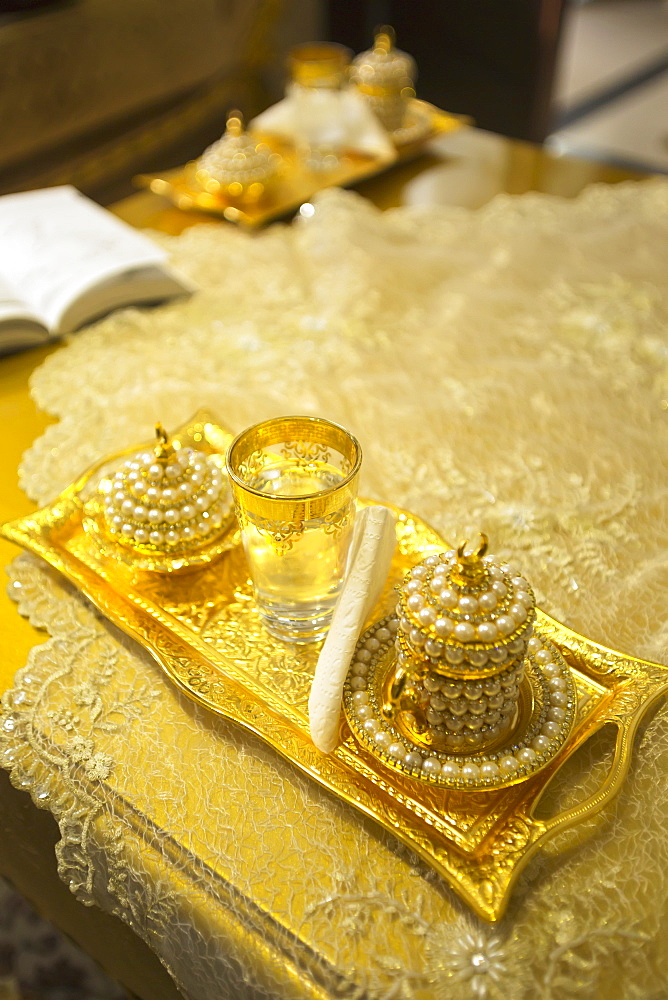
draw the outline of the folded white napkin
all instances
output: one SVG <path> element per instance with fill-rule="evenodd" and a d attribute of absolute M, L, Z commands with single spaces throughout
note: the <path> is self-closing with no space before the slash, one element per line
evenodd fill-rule
<path fill-rule="evenodd" d="M 249 126 L 254 132 L 277 136 L 297 144 L 329 146 L 336 151 L 349 150 L 375 157 L 391 160 L 396 158 L 396 150 L 387 133 L 359 93 L 352 86 L 339 90 L 331 90 L 324 88 L 308 88 L 298 85 L 290 85 L 287 98 L 271 106 L 255 118 Z"/>
<path fill-rule="evenodd" d="M 311 736 L 315 745 L 324 753 L 329 753 L 338 745 L 339 721 L 344 682 L 356 644 L 366 619 L 379 597 L 388 575 L 396 544 L 395 517 L 391 511 L 382 506 L 371 506 L 357 513 L 349 570 L 333 615 L 331 625 L 318 659 L 308 705 Z"/>

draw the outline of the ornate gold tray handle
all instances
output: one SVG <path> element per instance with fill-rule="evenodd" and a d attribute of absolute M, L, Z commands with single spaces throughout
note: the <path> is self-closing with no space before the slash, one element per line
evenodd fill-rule
<path fill-rule="evenodd" d="M 563 751 L 543 773 L 543 781 L 528 783 L 524 801 L 515 803 L 514 811 L 481 845 L 471 861 L 463 865 L 459 875 L 468 886 L 473 907 L 484 920 L 499 920 L 506 908 L 515 883 L 521 871 L 541 847 L 561 833 L 599 815 L 619 792 L 630 768 L 634 740 L 641 721 L 668 692 L 668 669 L 660 665 L 628 657 L 599 645 L 566 628 L 545 614 L 540 613 L 540 629 L 558 643 L 565 658 L 575 673 L 580 696 L 575 734 Z M 547 796 L 552 780 L 577 750 L 609 723 L 616 728 L 614 750 L 605 776 L 596 789 L 575 804 L 546 819 L 536 818 L 536 812 Z"/>
<path fill-rule="evenodd" d="M 277 643 L 263 631 L 254 605 L 244 557 L 231 524 L 228 550 L 218 554 L 217 562 L 203 562 L 187 574 L 138 572 L 125 560 L 110 560 L 91 532 L 84 531 L 84 511 L 106 469 L 137 449 L 133 448 L 96 464 L 48 506 L 25 518 L 2 526 L 3 536 L 38 554 L 72 581 L 109 620 L 145 646 L 171 681 L 198 703 L 253 732 L 304 773 L 397 836 L 439 874 L 482 919 L 495 922 L 503 915 L 516 878 L 535 853 L 558 833 L 599 813 L 619 790 L 630 765 L 633 740 L 641 719 L 668 689 L 668 669 L 615 652 L 593 643 L 538 611 L 535 629 L 557 645 L 570 668 L 577 695 L 575 719 L 568 738 L 549 764 L 527 779 L 505 787 L 471 791 L 445 787 L 392 770 L 360 742 L 342 716 L 340 746 L 327 756 L 315 749 L 309 733 L 306 703 L 318 648 L 291 647 Z M 553 777 L 578 748 L 609 722 L 618 728 L 612 764 L 600 786 L 583 801 L 548 819 L 539 819 L 535 813 Z M 395 587 L 416 563 L 447 545 L 434 530 L 410 513 L 393 508 L 396 513 L 397 548 L 387 584 L 370 620 L 388 621 L 396 605 Z M 173 436 L 182 445 L 222 456 L 233 436 L 203 410 Z"/>
<path fill-rule="evenodd" d="M 572 671 L 578 696 L 576 719 L 571 736 L 552 762 L 531 778 L 505 788 L 483 791 L 444 789 L 393 773 L 390 780 L 374 755 L 359 747 L 346 723 L 342 732 L 343 742 L 336 754 L 366 775 L 371 787 L 384 792 L 378 804 L 381 822 L 409 844 L 404 834 L 410 826 L 414 849 L 438 871 L 483 920 L 494 922 L 502 918 L 519 874 L 543 845 L 560 833 L 599 814 L 620 790 L 631 763 L 634 736 L 642 719 L 668 691 L 668 668 L 611 651 L 577 634 L 539 611 L 536 628 L 558 645 Z M 581 801 L 548 819 L 537 818 L 537 812 L 558 772 L 591 737 L 610 723 L 618 729 L 610 767 L 598 787 Z"/>
<path fill-rule="evenodd" d="M 598 711 L 589 715 L 582 728 L 578 747 L 606 725 L 611 724 L 617 729 L 613 754 L 608 773 L 598 789 L 581 802 L 544 823 L 550 835 L 597 814 L 620 789 L 630 767 L 633 745 L 638 728 L 643 719 L 668 694 L 668 667 L 628 656 L 600 645 L 566 628 L 545 614 L 541 614 L 543 630 L 554 637 L 558 641 L 565 659 L 578 672 L 586 672 L 590 681 L 598 684 L 603 691 Z M 587 713 L 587 701 L 580 701 L 580 715 Z"/>

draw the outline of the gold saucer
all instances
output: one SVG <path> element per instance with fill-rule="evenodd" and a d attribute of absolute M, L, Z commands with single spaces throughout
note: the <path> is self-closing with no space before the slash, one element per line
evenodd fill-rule
<path fill-rule="evenodd" d="M 387 640 L 386 636 L 396 619 L 387 619 L 373 625 L 360 639 L 344 686 L 344 705 L 347 722 L 356 739 L 387 768 L 415 779 L 445 788 L 472 790 L 504 788 L 531 778 L 553 761 L 563 748 L 573 728 L 577 700 L 576 687 L 570 669 L 553 643 L 538 635 L 560 669 L 559 676 L 568 701 L 563 710 L 564 718 L 558 723 L 549 722 L 548 715 L 553 697 L 549 678 L 533 654 L 528 653 L 519 697 L 517 717 L 510 731 L 485 751 L 448 752 L 424 745 L 424 737 L 416 731 L 414 718 L 410 712 L 398 712 L 394 718 L 387 718 L 384 712 L 396 657 L 393 638 Z M 371 654 L 368 663 L 355 658 L 365 651 Z M 359 691 L 366 691 L 366 699 L 358 705 L 356 699 L 365 697 Z M 547 726 L 552 734 L 549 738 L 541 731 Z"/>

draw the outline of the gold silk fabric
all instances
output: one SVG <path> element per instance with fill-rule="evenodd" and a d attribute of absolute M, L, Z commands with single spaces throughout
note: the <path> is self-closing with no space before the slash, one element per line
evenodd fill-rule
<path fill-rule="evenodd" d="M 361 493 L 411 509 L 452 539 L 483 529 L 498 554 L 511 556 L 533 582 L 542 608 L 577 630 L 610 646 L 665 663 L 668 634 L 668 181 L 590 188 L 574 202 L 540 195 L 502 196 L 476 212 L 455 208 L 402 208 L 382 214 L 355 195 L 331 190 L 316 200 L 314 215 L 252 237 L 226 226 L 196 226 L 177 238 L 157 237 L 202 288 L 196 296 L 152 311 L 126 309 L 73 337 L 34 375 L 32 391 L 39 406 L 60 418 L 24 457 L 20 475 L 29 496 L 46 503 L 98 457 L 149 437 L 156 419 L 173 428 L 205 405 L 233 429 L 285 412 L 316 414 L 343 423 L 365 449 Z M 631 773 L 615 806 L 535 859 L 519 879 L 508 913 L 497 926 L 480 923 L 432 871 L 393 838 L 302 776 L 258 740 L 192 704 L 167 682 L 149 656 L 113 628 L 52 570 L 24 554 L 11 566 L 11 588 L 22 612 L 49 632 L 5 698 L 0 757 L 15 783 L 56 816 L 61 828 L 59 871 L 77 897 L 120 915 L 150 944 L 190 1000 L 218 997 L 367 997 L 388 1000 L 568 1000 L 581 996 L 652 1000 L 665 995 L 668 982 L 668 712 L 659 708 L 641 732 Z M 591 742 L 568 772 L 557 776 L 544 808 L 552 811 L 583 798 L 606 771 L 608 749 L 604 735 Z"/>

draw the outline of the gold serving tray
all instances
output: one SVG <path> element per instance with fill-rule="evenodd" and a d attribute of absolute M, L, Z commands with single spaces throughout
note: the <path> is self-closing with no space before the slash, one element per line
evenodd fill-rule
<path fill-rule="evenodd" d="M 46 507 L 25 518 L 4 525 L 1 534 L 42 557 L 69 578 L 108 619 L 142 644 L 176 685 L 197 702 L 252 731 L 309 776 L 391 832 L 429 863 L 482 919 L 495 922 L 502 916 L 517 876 L 539 848 L 558 833 L 597 814 L 619 790 L 630 765 L 634 734 L 643 716 L 668 689 L 668 669 L 612 651 L 583 638 L 539 611 L 536 624 L 538 631 L 557 644 L 570 667 L 578 696 L 573 731 L 550 764 L 527 780 L 508 787 L 475 791 L 446 789 L 389 770 L 354 738 L 342 714 L 340 746 L 327 757 L 315 748 L 308 733 L 307 700 L 319 647 L 290 647 L 270 638 L 259 622 L 241 546 L 236 543 L 217 560 L 186 575 L 148 573 L 108 559 L 82 524 L 84 507 L 105 472 L 121 455 L 94 466 Z M 609 773 L 592 795 L 548 820 L 536 817 L 538 803 L 556 772 L 590 736 L 608 723 L 616 728 L 616 743 Z M 370 622 L 392 613 L 396 599 L 394 589 L 409 567 L 447 544 L 425 522 L 397 508 L 397 548 L 390 575 Z M 203 411 L 174 435 L 179 444 L 222 455 L 233 436 Z"/>
<path fill-rule="evenodd" d="M 338 167 L 326 172 L 312 172 L 297 156 L 294 146 L 273 136 L 257 134 L 257 138 L 282 156 L 283 162 L 280 174 L 261 200 L 246 203 L 229 199 L 222 193 L 212 194 L 202 190 L 195 180 L 196 161 L 162 174 L 142 174 L 134 177 L 134 183 L 168 199 L 179 209 L 187 211 L 195 209 L 210 213 L 248 228 L 260 227 L 295 210 L 319 191 L 332 186 L 348 187 L 379 174 L 394 164 L 418 155 L 428 141 L 439 135 L 460 129 L 471 120 L 465 117 L 451 115 L 423 101 L 414 99 L 410 102 L 409 115 L 415 123 L 413 129 L 406 129 L 402 140 L 395 140 L 395 151 L 387 156 L 370 156 L 349 151 L 342 154 Z"/>

